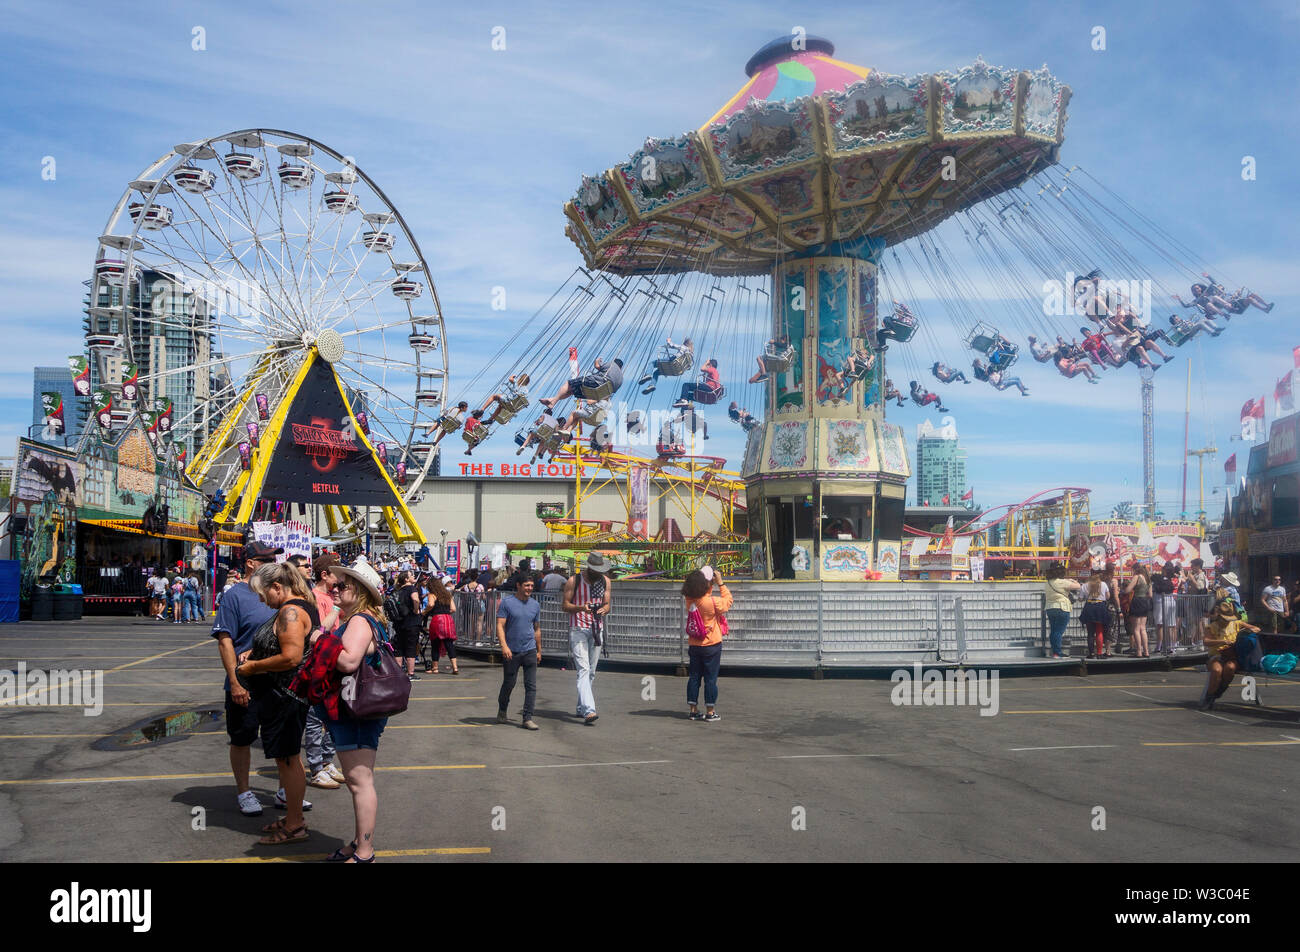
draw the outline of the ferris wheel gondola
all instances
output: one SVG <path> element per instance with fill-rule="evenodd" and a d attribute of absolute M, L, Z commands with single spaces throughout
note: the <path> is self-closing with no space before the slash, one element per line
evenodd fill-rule
<path fill-rule="evenodd" d="M 314 356 L 328 362 L 354 412 L 413 477 L 405 495 L 415 492 L 433 457 L 416 451 L 415 437 L 437 415 L 449 372 L 445 333 L 438 297 L 414 236 L 382 190 L 342 154 L 306 136 L 257 128 L 178 145 L 131 181 L 109 217 L 93 266 L 86 335 L 89 346 L 116 354 L 139 370 L 140 408 L 169 400 L 175 444 L 188 455 L 188 474 L 204 489 L 228 489 L 242 470 L 240 446 L 247 423 L 265 421 L 290 395 L 305 361 Z M 430 299 L 417 315 L 410 302 L 424 295 L 426 283 Z M 113 390 L 120 382 L 103 378 L 98 384 Z M 366 242 L 362 234 L 382 233 L 383 239 Z"/>

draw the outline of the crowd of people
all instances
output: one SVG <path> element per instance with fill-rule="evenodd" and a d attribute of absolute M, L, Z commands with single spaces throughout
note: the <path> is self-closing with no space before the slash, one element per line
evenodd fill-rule
<path fill-rule="evenodd" d="M 359 716 L 353 709 L 366 666 L 381 671 L 386 653 L 396 663 L 395 676 L 406 682 L 421 680 L 414 666 L 428 648 L 425 670 L 437 672 L 444 652 L 455 675 L 459 673 L 455 649 L 458 616 L 477 640 L 485 635 L 487 594 L 496 590 L 496 641 L 503 659 L 503 680 L 498 696 L 498 722 L 508 723 L 510 700 L 521 670 L 525 678 L 521 727 L 536 731 L 537 671 L 543 656 L 539 594 L 551 596 L 569 617 L 568 654 L 575 675 L 576 717 L 585 726 L 598 721 L 595 681 L 614 586 L 609 558 L 593 551 L 573 576 L 556 566 L 541 574 L 526 563 L 508 573 L 486 569 L 464 572 L 459 580 L 426 570 L 412 556 L 380 557 L 373 564 L 360 555 L 349 567 L 335 553 L 283 557 L 283 550 L 254 540 L 242 549 L 242 571 L 231 571 L 212 628 L 225 674 L 225 714 L 238 807 L 245 816 L 260 816 L 265 808 L 249 783 L 252 743 L 260 737 L 266 759 L 275 761 L 279 782 L 275 803 L 285 814 L 262 827 L 258 845 L 277 846 L 309 839 L 306 788 L 336 789 L 345 784 L 353 798 L 353 839 L 326 858 L 333 863 L 373 863 L 379 800 L 374 777 L 379 742 L 387 725 L 387 716 Z M 717 721 L 718 673 L 732 596 L 719 575 L 707 567 L 688 576 L 681 589 L 689 642 L 688 715 L 691 720 Z M 704 689 L 704 712 L 699 709 L 700 687 Z"/>
<path fill-rule="evenodd" d="M 1064 641 L 1075 603 L 1080 605 L 1079 620 L 1085 630 L 1086 658 L 1109 658 L 1120 653 L 1121 634 L 1127 636 L 1128 647 L 1122 652 L 1137 658 L 1150 658 L 1153 654 L 1170 656 L 1180 649 L 1207 651 L 1207 683 L 1199 706 L 1206 711 L 1224 694 L 1254 645 L 1244 650 L 1238 640 L 1261 632 L 1282 633 L 1300 632 L 1300 579 L 1288 588 L 1277 575 L 1262 590 L 1257 606 L 1243 602 L 1238 574 L 1225 570 L 1212 577 L 1199 557 L 1184 566 L 1172 561 L 1156 567 L 1140 564 L 1132 565 L 1127 582 L 1117 579 L 1114 565 L 1091 571 L 1083 581 L 1068 578 L 1064 564 L 1055 564 L 1047 570 L 1045 589 L 1050 658 L 1067 658 Z"/>

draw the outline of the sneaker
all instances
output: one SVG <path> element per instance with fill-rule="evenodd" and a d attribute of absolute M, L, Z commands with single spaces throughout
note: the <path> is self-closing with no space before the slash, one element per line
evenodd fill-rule
<path fill-rule="evenodd" d="M 408 675 L 409 681 L 413 682 L 423 680 L 420 676 L 416 674 Z"/>
<path fill-rule="evenodd" d="M 324 789 L 339 789 L 340 783 L 336 780 L 323 768 L 310 777 L 307 781 L 308 786 Z"/>
<path fill-rule="evenodd" d="M 653 375 L 648 374 L 638 379 L 638 385 L 643 386 L 649 383 L 653 380 Z"/>
<path fill-rule="evenodd" d="M 345 775 L 334 763 L 330 763 L 325 766 L 324 770 L 330 778 L 341 784 L 345 782 Z"/>
<path fill-rule="evenodd" d="M 287 809 L 287 800 L 285 796 L 285 790 L 281 787 L 277 792 L 275 799 L 275 804 L 277 808 L 283 809 Z M 304 798 L 301 809 L 305 812 L 312 810 L 312 803 Z"/>
<path fill-rule="evenodd" d="M 523 728 L 534 731 L 539 730 L 538 726 L 531 718 L 523 720 L 522 725 Z"/>
<path fill-rule="evenodd" d="M 703 720 L 704 716 L 702 713 L 697 710 L 695 711 L 688 712 L 688 719 L 694 721 L 698 721 Z"/>
<path fill-rule="evenodd" d="M 497 717 L 497 723 L 504 724 L 509 722 L 508 715 L 506 711 L 499 711 Z"/>
<path fill-rule="evenodd" d="M 246 816 L 257 816 L 263 814 L 263 807 L 255 793 L 250 790 L 239 794 L 237 800 L 239 809 L 242 814 Z"/>
<path fill-rule="evenodd" d="M 598 718 L 597 712 L 592 711 L 584 717 L 584 724 L 589 725 L 593 724 Z"/>
<path fill-rule="evenodd" d="M 704 714 L 703 720 L 707 722 L 713 722 L 720 721 L 720 716 L 715 711 Z"/>
<path fill-rule="evenodd" d="M 655 386 L 650 386 L 641 390 L 642 395 L 647 395 L 651 394 L 655 392 L 656 388 Z"/>

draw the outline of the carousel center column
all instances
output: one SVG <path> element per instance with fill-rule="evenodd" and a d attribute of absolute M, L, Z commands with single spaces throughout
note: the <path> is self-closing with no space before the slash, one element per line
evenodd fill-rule
<path fill-rule="evenodd" d="M 755 578 L 860 581 L 869 577 L 898 578 L 905 489 L 910 470 L 901 427 L 887 422 L 884 415 L 885 355 L 877 349 L 877 267 L 872 257 L 843 254 L 822 254 L 788 259 L 774 268 L 772 286 L 772 345 L 769 349 L 765 422 L 749 434 L 742 471 L 746 487 Z"/>

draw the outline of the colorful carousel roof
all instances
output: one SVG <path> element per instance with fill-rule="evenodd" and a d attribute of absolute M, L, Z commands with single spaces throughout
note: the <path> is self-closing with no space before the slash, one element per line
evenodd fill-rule
<path fill-rule="evenodd" d="M 590 265 L 615 274 L 692 271 L 739 275 L 767 273 L 780 258 L 818 253 L 863 256 L 927 230 L 955 212 L 1021 184 L 1036 171 L 1057 161 L 1071 91 L 1043 68 L 1033 73 L 990 66 L 981 60 L 958 71 L 902 78 L 835 60 L 830 41 L 808 36 L 797 50 L 788 36 L 764 46 L 747 64 L 748 82 L 697 131 L 669 139 L 649 139 L 627 162 L 598 176 L 585 176 L 578 193 L 565 207 L 568 233 Z"/>

